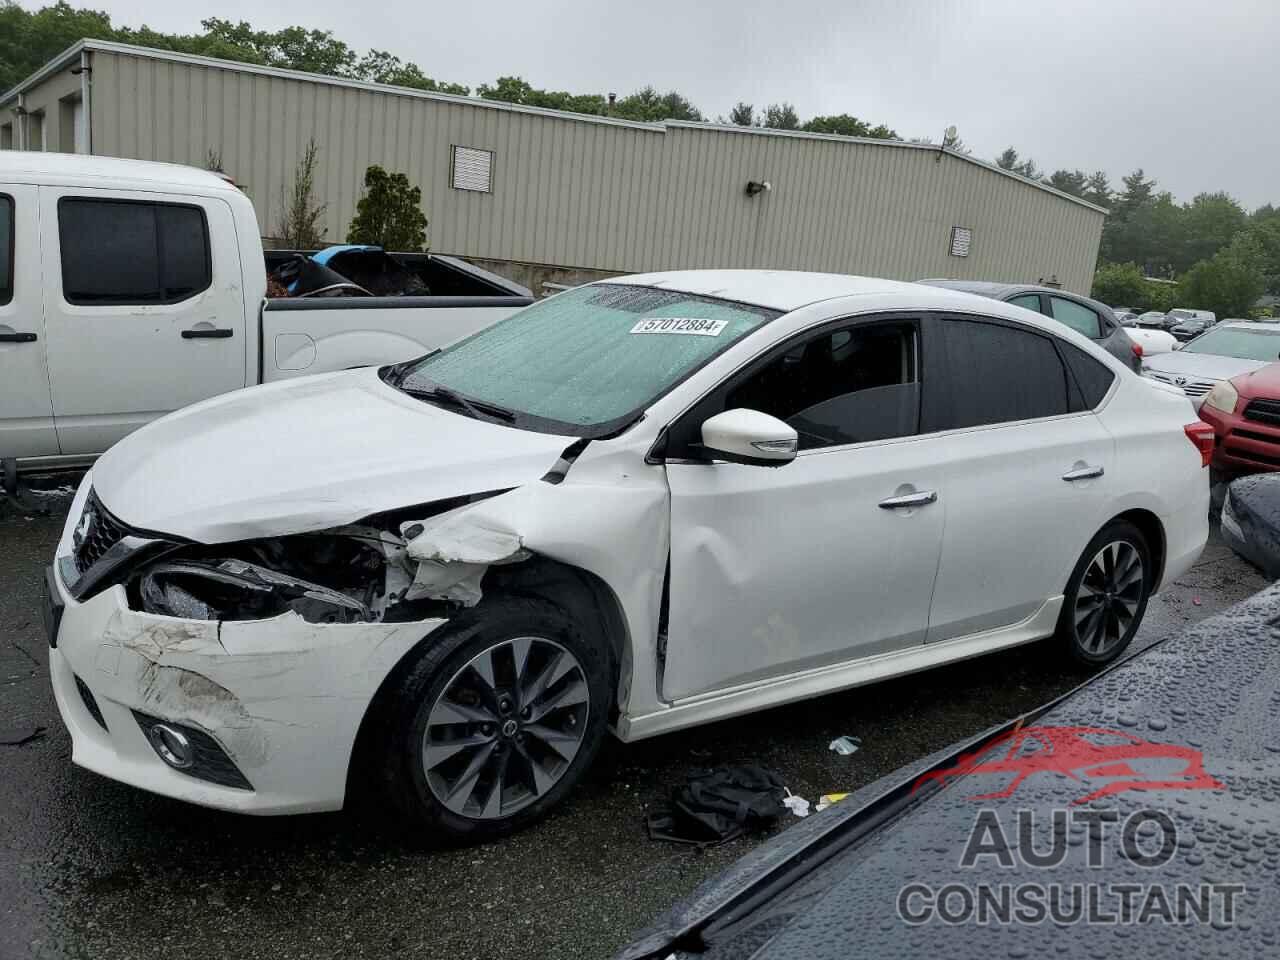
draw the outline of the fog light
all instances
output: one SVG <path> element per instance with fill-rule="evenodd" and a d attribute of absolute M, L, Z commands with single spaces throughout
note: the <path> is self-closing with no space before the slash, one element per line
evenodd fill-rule
<path fill-rule="evenodd" d="M 192 766 L 194 759 L 194 752 L 188 738 L 180 731 L 165 723 L 155 723 L 148 728 L 147 735 L 153 747 L 164 762 L 176 769 L 183 770 Z"/>

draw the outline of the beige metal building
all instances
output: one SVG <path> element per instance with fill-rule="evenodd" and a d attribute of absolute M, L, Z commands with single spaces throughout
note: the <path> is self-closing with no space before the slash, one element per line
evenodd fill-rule
<path fill-rule="evenodd" d="M 373 162 L 403 173 L 422 188 L 432 250 L 477 259 L 527 283 L 671 268 L 720 267 L 796 268 L 908 279 L 939 277 L 1017 281 L 1057 280 L 1066 289 L 1087 293 L 1091 283 L 1105 210 L 972 158 L 934 146 L 684 122 L 639 123 L 438 94 L 97 41 L 82 41 L 0 98 L 0 147 L 90 153 L 204 166 L 211 150 L 254 201 L 264 237 L 276 235 L 281 195 L 309 138 L 320 146 L 319 198 L 326 203 L 326 236 L 342 241 L 359 197 L 363 172 Z"/>

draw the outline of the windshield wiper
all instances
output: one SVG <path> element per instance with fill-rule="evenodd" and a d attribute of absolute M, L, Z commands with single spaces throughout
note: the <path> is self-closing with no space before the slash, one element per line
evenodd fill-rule
<path fill-rule="evenodd" d="M 401 386 L 400 389 L 407 394 L 416 398 L 437 401 L 462 409 L 477 420 L 487 417 L 510 423 L 516 419 L 514 412 L 498 405 L 472 400 L 443 385 L 437 384 L 425 389 L 418 389 Z"/>

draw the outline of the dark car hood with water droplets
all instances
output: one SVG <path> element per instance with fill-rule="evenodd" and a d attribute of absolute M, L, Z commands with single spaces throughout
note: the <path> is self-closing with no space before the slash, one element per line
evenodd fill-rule
<path fill-rule="evenodd" d="M 1280 589 L 1279 584 L 1106 672 L 1028 720 L 979 737 L 956 752 L 943 751 L 859 791 L 828 812 L 806 819 L 706 884 L 622 951 L 620 957 L 751 957 L 757 960 L 844 960 L 849 957 L 1088 957 L 1280 957 Z M 1197 890 L 1202 883 L 1243 883 L 1232 924 L 1216 912 L 1210 922 L 1077 923 L 907 923 L 898 915 L 899 892 L 912 883 L 994 889 L 1029 885 L 1101 887 L 1121 883 Z M 1046 826 L 1055 811 L 1094 811 L 1123 820 L 1144 809 L 1168 815 L 1178 839 L 1166 864 L 1142 867 L 1121 854 L 1121 830 L 1111 827 L 1096 847 L 1105 862 L 1101 869 L 1088 865 L 1088 828 L 1068 826 L 1065 860 L 1053 867 L 1000 866 L 995 856 L 961 866 L 970 832 L 984 809 L 991 811 L 1014 844 L 1019 810 Z M 1048 828 L 1035 834 L 1042 851 L 1052 846 Z M 788 863 L 794 868 L 786 882 L 777 879 Z"/>

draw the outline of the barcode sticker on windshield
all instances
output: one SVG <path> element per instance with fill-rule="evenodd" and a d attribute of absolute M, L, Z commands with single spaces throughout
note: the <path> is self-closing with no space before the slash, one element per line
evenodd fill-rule
<path fill-rule="evenodd" d="M 630 334 L 674 334 L 708 336 L 719 336 L 729 323 L 723 319 L 655 317 L 638 321 L 631 329 Z"/>

